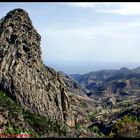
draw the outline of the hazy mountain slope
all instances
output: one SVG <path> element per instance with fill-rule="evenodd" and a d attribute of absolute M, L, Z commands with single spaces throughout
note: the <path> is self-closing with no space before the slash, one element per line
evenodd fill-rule
<path fill-rule="evenodd" d="M 112 88 L 113 93 L 114 91 L 113 87 L 114 88 L 118 88 L 122 81 L 122 85 L 123 83 L 125 88 L 126 85 L 128 88 L 128 84 L 131 84 L 131 87 L 134 88 L 139 88 L 140 80 L 139 82 L 140 76 L 140 72 L 139 68 L 133 69 L 132 70 L 128 69 L 125 67 L 124 67 L 119 70 L 104 70 L 93 72 L 88 73 L 80 76 L 78 80 L 76 79 L 75 79 L 77 82 L 79 84 L 84 88 L 86 89 L 87 93 L 91 92 L 91 91 L 98 94 L 99 93 L 103 91 L 104 92 L 110 85 Z M 70 75 L 74 80 L 75 76 L 71 75 Z"/>

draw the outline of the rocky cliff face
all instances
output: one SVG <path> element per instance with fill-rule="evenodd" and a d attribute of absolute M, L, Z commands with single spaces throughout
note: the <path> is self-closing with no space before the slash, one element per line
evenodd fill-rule
<path fill-rule="evenodd" d="M 62 72 L 58 72 L 61 77 L 65 83 L 67 87 L 70 92 L 76 94 L 74 95 L 79 95 L 85 97 L 87 97 L 86 92 L 83 88 L 82 90 L 82 88 L 77 82 L 73 80 L 66 74 Z"/>
<path fill-rule="evenodd" d="M 31 21 L 28 15 L 24 10 L 20 9 L 16 9 L 9 12 L 5 17 L 0 20 L 0 89 L 7 93 L 17 101 L 25 108 L 31 111 L 56 119 L 60 120 L 67 123 L 70 126 L 74 125 L 74 122 L 71 111 L 70 101 L 65 84 L 57 72 L 50 68 L 45 66 L 44 65 L 41 59 L 41 54 L 40 43 L 41 37 L 33 26 Z"/>

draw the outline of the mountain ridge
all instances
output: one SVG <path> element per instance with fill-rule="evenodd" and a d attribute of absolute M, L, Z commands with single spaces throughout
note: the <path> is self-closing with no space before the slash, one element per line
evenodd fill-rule
<path fill-rule="evenodd" d="M 78 77 L 77 77 L 74 75 L 68 75 L 73 79 L 85 89 L 86 89 L 87 94 L 90 95 L 91 95 L 91 93 L 89 94 L 87 93 L 93 90 L 98 90 L 95 92 L 100 92 L 100 90 L 103 91 L 101 90 L 106 90 L 107 87 L 111 84 L 116 81 L 116 85 L 117 83 L 117 79 L 119 83 L 119 79 L 120 80 L 123 82 L 124 80 L 124 86 L 125 84 L 125 80 L 130 82 L 130 80 L 133 86 L 135 82 L 138 82 L 134 85 L 138 85 L 139 82 L 134 79 L 139 79 L 140 75 L 140 67 L 135 68 L 133 69 L 129 69 L 125 67 L 123 67 L 118 70 L 112 69 L 107 70 L 107 69 L 96 71 L 90 72 L 82 75 L 78 75 Z M 111 85 L 114 86 L 115 86 L 115 85 Z"/>

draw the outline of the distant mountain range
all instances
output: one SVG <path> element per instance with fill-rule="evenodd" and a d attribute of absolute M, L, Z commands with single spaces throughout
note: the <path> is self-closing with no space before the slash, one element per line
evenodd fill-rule
<path fill-rule="evenodd" d="M 114 90 L 114 86 L 117 87 L 119 86 L 118 82 L 122 82 L 122 85 L 120 86 L 121 90 L 123 88 L 121 87 L 124 83 L 124 89 L 127 85 L 128 87 L 128 80 L 131 87 L 132 88 L 139 88 L 140 82 L 140 67 L 138 67 L 134 69 L 129 69 L 125 67 L 120 68 L 122 69 L 116 70 L 105 70 L 95 71 L 81 75 L 79 74 L 75 74 L 69 75 L 69 76 L 85 89 L 88 95 L 90 95 L 97 93 L 99 96 L 101 92 L 102 91 L 106 91 L 110 85 L 113 93 L 117 91 Z M 126 82 L 127 80 L 127 84 Z M 92 91 L 92 94 L 91 93 Z"/>

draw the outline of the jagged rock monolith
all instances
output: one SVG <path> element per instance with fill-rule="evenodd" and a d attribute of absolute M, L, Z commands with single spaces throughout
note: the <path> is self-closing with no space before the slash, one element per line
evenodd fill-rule
<path fill-rule="evenodd" d="M 7 93 L 17 101 L 25 108 L 29 110 L 40 114 L 46 116 L 65 122 L 70 126 L 74 125 L 74 121 L 72 116 L 70 102 L 69 97 L 67 94 L 67 88 L 64 82 L 57 72 L 51 68 L 45 66 L 41 59 L 41 53 L 40 42 L 41 38 L 34 27 L 33 28 L 32 22 L 29 17 L 26 11 L 22 9 L 14 9 L 8 13 L 5 17 L 0 20 L 0 89 Z"/>

